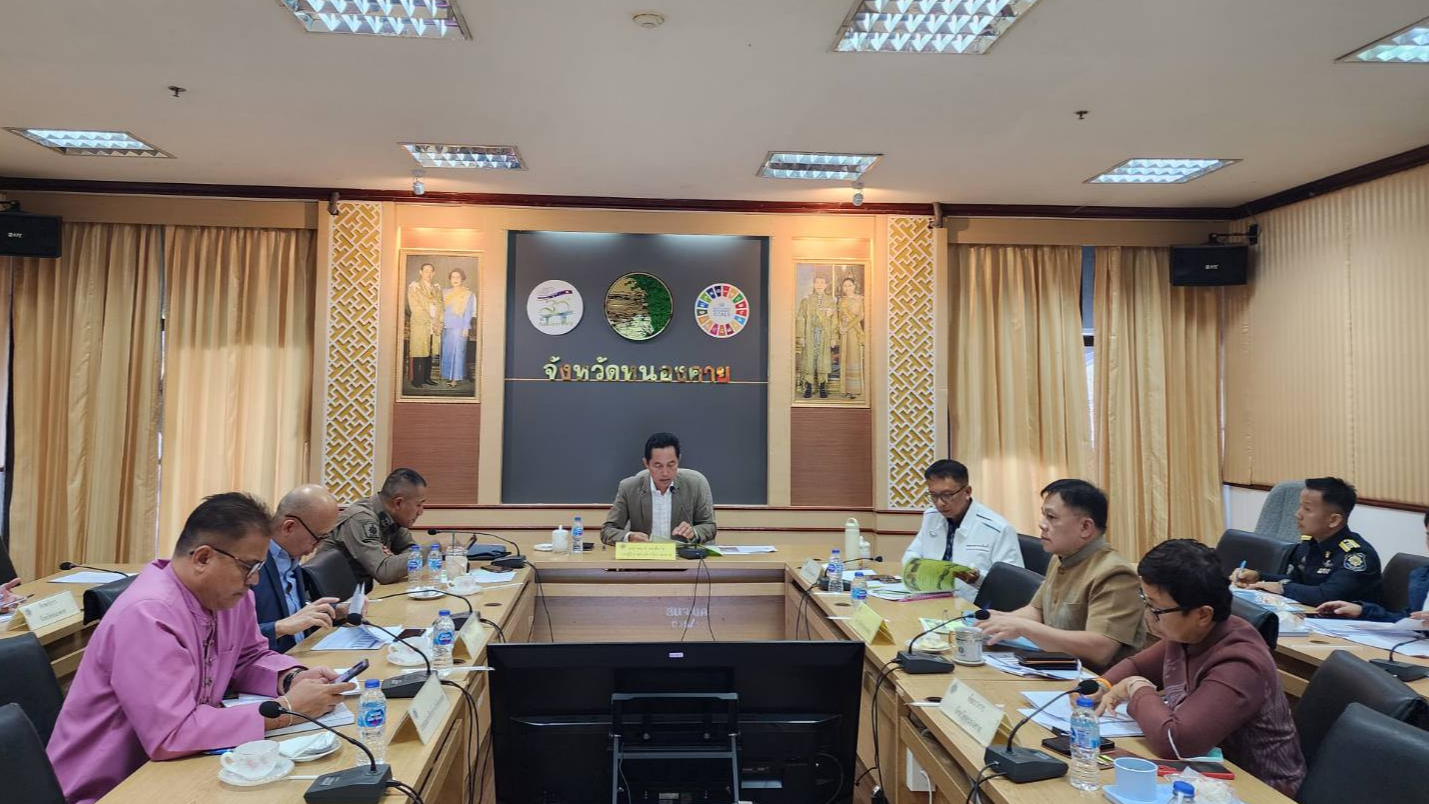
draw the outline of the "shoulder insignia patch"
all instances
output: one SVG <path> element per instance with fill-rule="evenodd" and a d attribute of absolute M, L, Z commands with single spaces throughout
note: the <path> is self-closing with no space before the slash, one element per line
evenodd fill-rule
<path fill-rule="evenodd" d="M 1341 549 L 1348 553 L 1349 552 L 1360 548 L 1360 544 L 1356 541 L 1352 539 L 1345 539 L 1340 542 L 1339 545 Z"/>
<path fill-rule="evenodd" d="M 1306 542 L 1310 541 L 1312 537 L 1307 534 L 1302 534 L 1300 538 L 1301 542 Z"/>
<path fill-rule="evenodd" d="M 378 539 L 379 537 L 378 528 L 376 522 L 368 522 L 365 529 L 367 537 L 371 539 Z"/>
<path fill-rule="evenodd" d="M 1365 554 L 1361 552 L 1356 552 L 1345 556 L 1344 561 L 1345 568 L 1356 572 L 1362 572 L 1366 569 L 1367 563 Z"/>

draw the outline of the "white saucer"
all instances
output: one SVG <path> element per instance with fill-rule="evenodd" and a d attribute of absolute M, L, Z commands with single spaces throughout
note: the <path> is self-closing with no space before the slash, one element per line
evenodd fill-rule
<path fill-rule="evenodd" d="M 429 600 L 444 596 L 440 590 L 430 589 L 415 590 L 407 592 L 406 595 L 409 599 L 424 600 Z"/>
<path fill-rule="evenodd" d="M 540 552 L 553 552 L 553 543 L 538 543 L 533 546 L 533 549 Z"/>
<path fill-rule="evenodd" d="M 238 787 L 252 787 L 266 784 L 283 779 L 294 770 L 294 764 L 292 760 L 280 755 L 277 763 L 269 776 L 259 779 L 250 779 L 231 773 L 220 765 L 218 776 L 219 780 L 226 784 Z"/>
<path fill-rule="evenodd" d="M 426 663 L 420 656 L 412 661 L 400 661 L 393 657 L 392 653 L 387 653 L 387 663 L 401 667 L 425 667 Z"/>

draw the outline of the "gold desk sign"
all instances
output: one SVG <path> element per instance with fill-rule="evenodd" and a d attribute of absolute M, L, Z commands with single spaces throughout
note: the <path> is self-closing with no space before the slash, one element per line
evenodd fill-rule
<path fill-rule="evenodd" d="M 677 556 L 675 543 L 671 541 L 663 542 L 617 542 L 615 559 L 620 560 L 675 560 Z"/>
<path fill-rule="evenodd" d="M 10 621 L 8 630 L 37 630 L 82 614 L 74 596 L 70 591 L 64 591 L 20 607 Z"/>

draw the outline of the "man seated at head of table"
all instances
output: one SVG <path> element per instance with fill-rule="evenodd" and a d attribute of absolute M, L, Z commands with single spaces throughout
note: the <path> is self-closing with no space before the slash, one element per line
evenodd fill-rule
<path fill-rule="evenodd" d="M 362 583 L 390 584 L 405 581 L 407 576 L 407 550 L 416 543 L 409 530 L 424 512 L 427 484 L 423 477 L 412 469 L 399 468 L 392 471 L 374 496 L 354 502 L 341 514 L 334 529 L 324 537 L 316 552 L 339 550 L 346 557 L 355 576 Z"/>
<path fill-rule="evenodd" d="M 1412 569 L 1408 578 L 1407 608 L 1402 610 L 1389 609 L 1379 603 L 1363 600 L 1352 602 L 1336 600 L 1320 604 L 1318 614 L 1383 622 L 1395 622 L 1408 618 L 1416 619 L 1429 631 L 1429 564 Z M 1425 512 L 1424 523 L 1427 550 L 1429 548 L 1429 512 Z"/>
<path fill-rule="evenodd" d="M 1179 539 L 1160 543 L 1148 551 L 1137 567 L 1149 630 L 1161 639 L 1155 645 L 1113 666 L 1104 677 L 1114 685 L 1099 700 L 1099 712 L 1124 703 L 1144 733 L 1148 746 L 1160 758 L 1202 757 L 1219 745 L 1228 759 L 1287 796 L 1294 796 L 1305 774 L 1305 763 L 1274 658 L 1260 633 L 1246 621 L 1230 615 L 1232 597 L 1215 550 L 1193 540 Z"/>
<path fill-rule="evenodd" d="M 1288 574 L 1263 573 L 1247 569 L 1233 570 L 1231 580 L 1238 586 L 1280 594 L 1306 605 L 1317 606 L 1328 601 L 1343 600 L 1363 600 L 1378 604 L 1382 598 L 1381 567 L 1377 553 L 1369 543 L 1348 528 L 1348 519 L 1357 501 L 1355 488 L 1337 477 L 1307 478 L 1295 517 L 1302 534 L 1300 543 L 1290 554 Z"/>
<path fill-rule="evenodd" d="M 265 719 L 256 706 L 222 707 L 221 700 L 231 691 L 271 697 L 288 709 L 316 717 L 329 712 L 353 684 L 332 684 L 337 674 L 327 667 L 304 668 L 291 658 L 270 650 L 258 629 L 250 590 L 267 559 L 271 518 L 264 504 L 245 494 L 227 493 L 208 497 L 188 516 L 171 559 L 151 562 L 113 604 L 91 638 L 59 716 L 47 752 L 69 804 L 87 804 L 102 797 L 149 760 L 165 760 L 262 739 L 266 730 L 287 725 L 291 716 Z"/>
<path fill-rule="evenodd" d="M 959 596 L 970 600 L 975 598 L 984 578 L 994 563 L 1002 562 L 1021 567 L 1023 563 L 1016 531 L 1005 518 L 973 499 L 969 473 L 965 465 L 955 460 L 944 459 L 935 462 L 924 471 L 929 500 L 934 506 L 925 510 L 920 528 L 902 558 L 903 573 L 906 579 L 919 575 L 917 568 L 908 566 L 915 560 L 945 562 L 968 569 L 952 573 L 953 589 Z"/>
<path fill-rule="evenodd" d="M 1011 612 L 994 612 L 981 627 L 990 645 L 1020 637 L 1035 643 L 1043 651 L 1069 653 L 1093 669 L 1104 669 L 1141 649 L 1145 634 L 1137 575 L 1131 566 L 1105 541 L 1108 507 L 1106 494 L 1087 481 L 1063 478 L 1044 487 L 1039 534 L 1045 550 L 1053 555 L 1046 578 L 1029 604 Z"/>
<path fill-rule="evenodd" d="M 602 528 L 601 538 L 606 545 L 622 542 L 677 541 L 704 543 L 713 541 L 717 533 L 710 485 L 702 473 L 679 467 L 681 453 L 679 439 L 671 433 L 660 432 L 650 436 L 644 446 L 643 471 L 620 482 L 615 499 Z"/>
<path fill-rule="evenodd" d="M 310 484 L 297 487 L 284 495 L 277 507 L 269 550 L 269 560 L 265 562 L 259 581 L 253 588 L 254 598 L 259 627 L 272 649 L 286 653 L 302 640 L 311 629 L 329 627 L 344 608 L 334 596 L 309 600 L 300 564 L 301 559 L 314 551 L 324 537 L 334 529 L 339 516 L 337 501 L 325 487 Z"/>

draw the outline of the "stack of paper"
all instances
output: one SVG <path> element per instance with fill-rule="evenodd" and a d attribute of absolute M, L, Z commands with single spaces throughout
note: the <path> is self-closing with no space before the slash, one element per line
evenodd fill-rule
<path fill-rule="evenodd" d="M 1394 623 L 1382 623 L 1358 620 L 1345 620 L 1318 618 L 1305 618 L 1306 626 L 1316 632 L 1341 638 L 1355 643 L 1387 650 L 1396 648 L 1396 653 L 1423 658 L 1429 658 L 1429 626 L 1422 622 L 1408 618 Z"/>
<path fill-rule="evenodd" d="M 1093 678 L 1093 674 L 1085 670 L 1056 670 L 1034 669 L 1022 666 L 1015 657 L 1004 655 L 989 654 L 985 653 L 984 657 L 988 666 L 1016 676 L 1070 681 Z"/>
<path fill-rule="evenodd" d="M 755 546 L 745 545 L 723 545 L 705 544 L 704 547 L 718 555 L 747 555 L 778 552 L 774 546 L 759 545 Z"/>
<path fill-rule="evenodd" d="M 1038 724 L 1050 729 L 1055 727 L 1064 731 L 1070 731 L 1071 698 L 1065 691 L 1023 691 L 1022 695 L 1032 704 L 1032 708 L 1018 709 L 1024 715 L 1031 715 L 1036 709 L 1049 701 L 1053 701 L 1049 707 L 1031 719 Z M 1099 719 L 1100 736 L 1106 738 L 1131 737 L 1143 736 L 1142 728 L 1126 713 L 1125 703 L 1114 711 L 1103 714 Z"/>
<path fill-rule="evenodd" d="M 393 636 L 384 632 L 364 625 L 356 628 L 338 628 L 324 638 L 310 649 L 315 651 L 372 650 L 395 641 Z"/>
<path fill-rule="evenodd" d="M 58 578 L 50 579 L 50 583 L 77 584 L 102 584 L 120 580 L 126 577 L 133 577 L 132 573 L 84 570 L 72 573 Z"/>
<path fill-rule="evenodd" d="M 322 724 L 335 728 L 355 723 L 355 714 L 344 704 L 339 704 L 332 711 L 318 719 Z M 266 731 L 265 737 L 270 738 L 320 729 L 320 727 L 308 721 L 301 721 L 290 726 Z M 268 697 L 241 693 L 237 698 L 224 700 L 223 705 L 227 707 L 255 705 L 270 699 Z"/>

